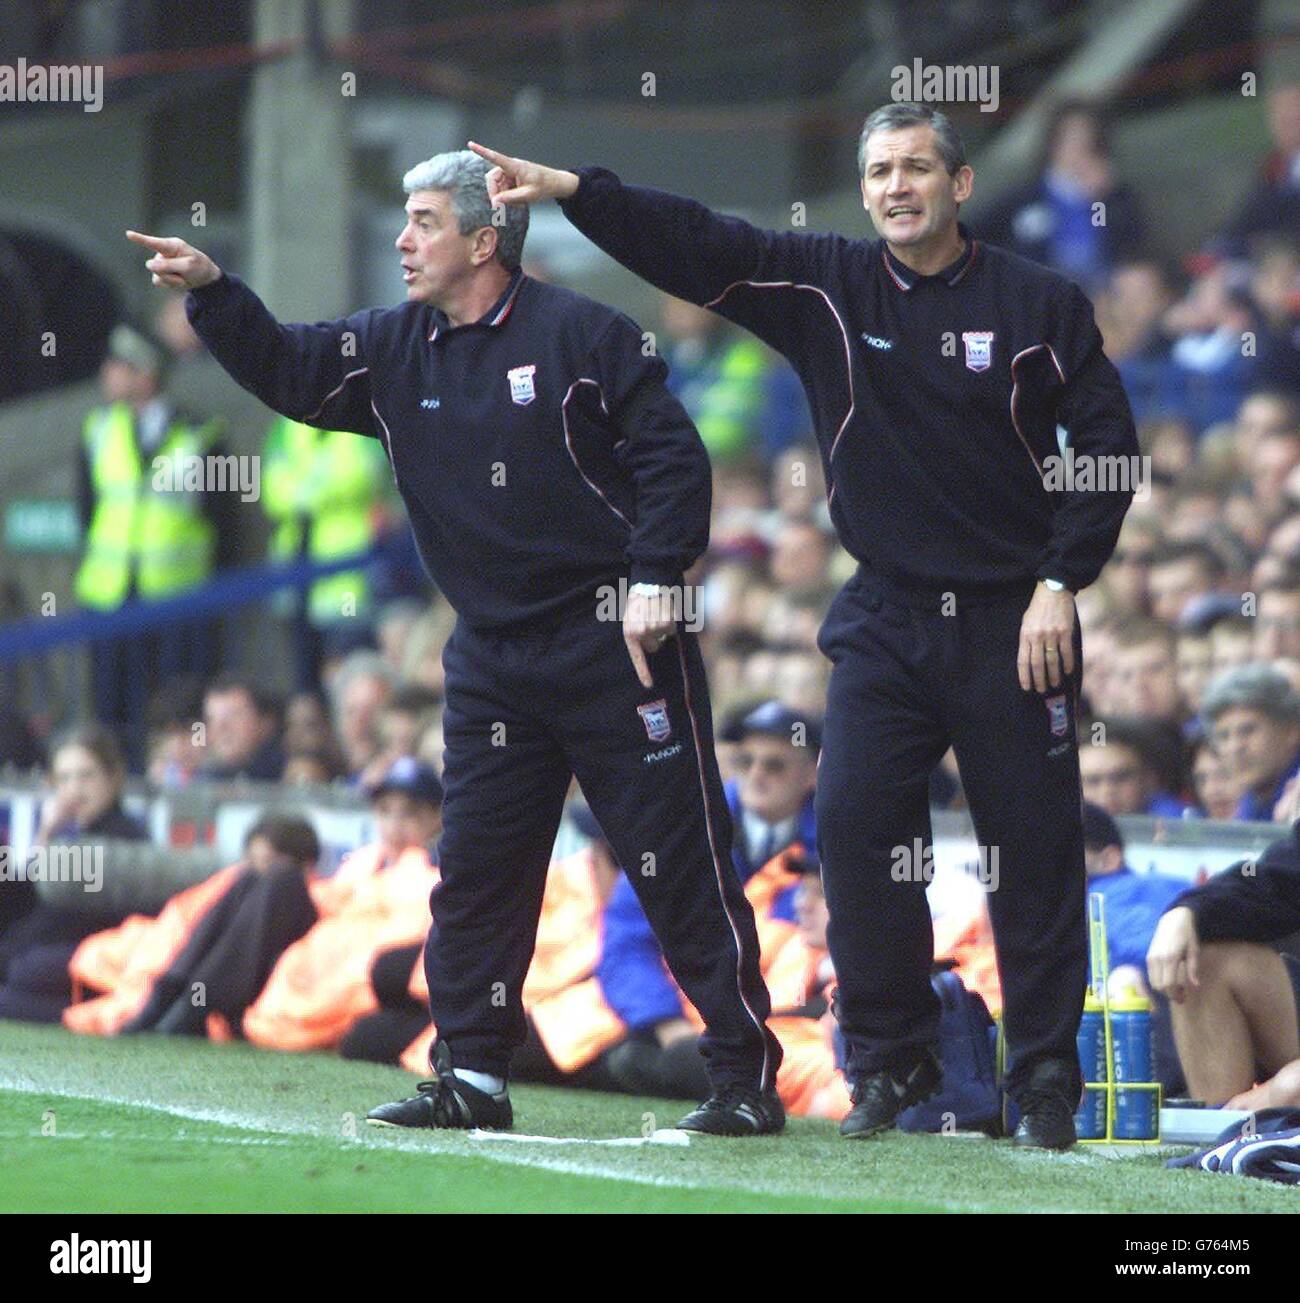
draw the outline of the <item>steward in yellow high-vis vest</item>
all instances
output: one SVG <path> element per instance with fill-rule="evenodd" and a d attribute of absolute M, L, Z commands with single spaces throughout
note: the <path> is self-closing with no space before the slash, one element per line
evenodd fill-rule
<path fill-rule="evenodd" d="M 169 597 L 201 585 L 212 574 L 217 548 L 217 529 L 205 508 L 204 492 L 174 488 L 170 478 L 155 488 L 157 464 L 183 465 L 192 457 L 207 457 L 217 441 L 217 423 L 197 424 L 170 413 L 161 440 L 150 454 L 145 452 L 137 435 L 136 414 L 131 404 L 121 400 L 91 411 L 83 425 L 83 442 L 92 503 L 83 556 L 75 581 L 75 595 L 80 606 L 103 611 L 115 610 L 133 594 L 149 600 Z"/>
<path fill-rule="evenodd" d="M 314 562 L 325 562 L 367 550 L 374 540 L 379 527 L 378 508 L 387 463 L 380 444 L 352 433 L 317 429 L 282 416 L 269 429 L 263 456 L 262 477 L 262 503 L 274 526 L 269 552 L 271 559 L 286 561 L 302 556 Z M 369 613 L 371 594 L 364 570 L 348 570 L 315 580 L 308 595 L 307 618 L 317 629 Z"/>

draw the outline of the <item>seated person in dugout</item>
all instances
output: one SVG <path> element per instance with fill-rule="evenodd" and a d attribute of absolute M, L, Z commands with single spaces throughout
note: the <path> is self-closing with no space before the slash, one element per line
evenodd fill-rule
<path fill-rule="evenodd" d="M 318 921 L 280 956 L 260 994 L 243 1015 L 242 1035 L 262 1047 L 295 1051 L 336 1048 L 355 1022 L 381 1008 L 370 980 L 376 959 L 386 951 L 422 942 L 430 926 L 429 895 L 438 881 L 433 849 L 441 828 L 442 786 L 434 769 L 408 757 L 396 761 L 381 780 L 369 789 L 378 840 L 349 854 L 335 875 L 312 890 Z"/>
<path fill-rule="evenodd" d="M 74 728 L 60 737 L 53 750 L 52 794 L 42 805 L 38 826 L 22 877 L 8 869 L 0 882 L 0 1018 L 56 1023 L 73 995 L 68 975 L 68 961 L 84 937 L 122 922 L 122 913 L 93 904 L 102 883 L 94 858 L 82 864 L 84 856 L 112 840 L 148 841 L 148 829 L 121 806 L 126 776 L 125 758 L 111 733 L 96 723 Z M 42 899 L 35 883 L 42 875 L 78 873 L 87 897 L 84 908 Z"/>
<path fill-rule="evenodd" d="M 1300 926 L 1300 823 L 1285 838 L 1270 845 L 1257 860 L 1244 860 L 1177 898 L 1159 922 L 1146 957 L 1150 987 L 1169 997 L 1175 1041 L 1190 1094 L 1210 1105 L 1250 1109 L 1300 1106 L 1300 959 L 1297 955 Z"/>
<path fill-rule="evenodd" d="M 675 997 L 665 1023 L 638 1025 L 639 1008 L 634 1003 L 637 980 L 601 982 L 610 977 L 602 955 L 605 910 L 620 873 L 602 829 L 584 802 L 573 802 L 568 811 L 572 824 L 591 841 L 588 846 L 551 864 L 547 877 L 535 950 L 523 989 L 528 1037 L 514 1054 L 511 1079 L 611 1091 L 620 1089 L 611 1066 L 629 1040 L 691 1030 Z M 381 1010 L 356 1024 L 340 1047 L 345 1057 L 404 1065 L 414 1072 L 423 1074 L 435 1032 L 429 1019 L 422 947 L 414 945 L 387 952 L 377 959 L 370 978 Z M 656 952 L 654 963 L 661 972 L 663 965 Z"/>
<path fill-rule="evenodd" d="M 317 918 L 307 881 L 320 856 L 320 844 L 311 826 L 298 819 L 277 819 L 273 816 L 251 831 L 247 844 L 247 867 L 203 916 L 170 966 L 155 982 L 149 999 L 139 1014 L 122 1028 L 123 1032 L 154 1031 L 162 1034 L 207 1035 L 210 1029 L 218 1036 L 240 1026 L 245 1010 L 257 996 L 282 953 L 312 927 Z M 221 1019 L 214 1028 L 209 1018 Z"/>
<path fill-rule="evenodd" d="M 140 1031 L 203 1035 L 218 1016 L 224 1026 L 238 1026 L 244 1009 L 261 988 L 278 956 L 317 920 L 310 889 L 321 846 L 311 825 L 300 817 L 271 813 L 260 818 L 246 833 L 244 858 L 172 897 L 156 918 L 134 915 L 118 927 L 91 936 L 81 943 L 69 963 L 69 977 L 80 998 L 63 1011 L 63 1025 L 76 1032 L 104 1035 Z"/>

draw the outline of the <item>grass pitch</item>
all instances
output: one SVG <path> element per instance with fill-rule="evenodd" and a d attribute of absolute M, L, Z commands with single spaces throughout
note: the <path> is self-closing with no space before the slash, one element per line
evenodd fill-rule
<path fill-rule="evenodd" d="M 518 1134 L 569 1141 L 478 1139 L 462 1133 L 416 1133 L 370 1128 L 362 1120 L 369 1106 L 413 1092 L 413 1078 L 398 1070 L 345 1062 L 333 1056 L 272 1054 L 248 1047 L 147 1037 L 113 1040 L 74 1036 L 60 1029 L 0 1023 L 0 1210 L 39 1212 L 272 1211 L 552 1211 L 912 1212 L 1071 1211 L 1141 1212 L 1298 1211 L 1300 1192 L 1257 1181 L 1163 1169 L 1163 1155 L 1130 1150 L 1108 1155 L 1087 1147 L 1062 1156 L 1023 1152 L 980 1138 L 891 1135 L 867 1142 L 842 1142 L 831 1123 L 794 1118 L 782 1137 L 736 1140 L 693 1138 L 688 1146 L 633 1143 L 656 1127 L 671 1127 L 687 1106 L 674 1102 L 520 1086 L 512 1090 Z"/>

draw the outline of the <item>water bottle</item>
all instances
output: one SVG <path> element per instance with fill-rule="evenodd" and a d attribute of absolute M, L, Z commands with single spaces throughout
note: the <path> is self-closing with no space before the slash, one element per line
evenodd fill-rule
<path fill-rule="evenodd" d="M 1083 1099 L 1075 1118 L 1076 1133 L 1080 1139 L 1104 1139 L 1106 1135 L 1107 1093 L 1104 1087 L 1106 1080 L 1106 1053 L 1103 1005 L 1090 988 L 1085 996 L 1084 1011 L 1077 1037 L 1078 1056 L 1085 1085 Z M 1101 1083 L 1100 1089 L 1089 1089 L 1086 1083 Z"/>
<path fill-rule="evenodd" d="M 1152 1083 L 1153 1067 L 1150 1000 L 1132 987 L 1110 1004 L 1116 1097 L 1114 1139 L 1153 1140 L 1158 1137 L 1158 1091 L 1151 1089 L 1124 1090 L 1124 1083 Z"/>

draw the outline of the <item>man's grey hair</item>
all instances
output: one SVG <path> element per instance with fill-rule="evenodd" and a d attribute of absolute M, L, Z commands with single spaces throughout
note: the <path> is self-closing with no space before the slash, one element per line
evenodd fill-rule
<path fill-rule="evenodd" d="M 448 191 L 460 233 L 466 235 L 482 227 L 491 226 L 497 231 L 497 260 L 508 270 L 513 271 L 519 266 L 529 222 L 529 208 L 523 204 L 504 205 L 495 211 L 489 200 L 485 178 L 493 165 L 468 149 L 436 155 L 410 169 L 403 178 L 403 188 L 408 195 L 423 190 Z"/>
<path fill-rule="evenodd" d="M 383 683 L 390 692 L 398 686 L 398 676 L 381 654 L 371 649 L 362 648 L 345 655 L 330 683 L 329 693 L 336 723 L 341 716 L 342 705 L 348 688 L 353 681 L 360 678 L 373 678 Z"/>
<path fill-rule="evenodd" d="M 918 125 L 929 125 L 934 129 L 936 149 L 949 174 L 954 175 L 966 162 L 964 145 L 955 127 L 946 114 L 930 105 L 913 103 L 896 102 L 885 105 L 871 113 L 865 121 L 859 141 L 857 159 L 860 178 L 865 176 L 868 140 L 872 132 L 896 130 Z"/>
<path fill-rule="evenodd" d="M 1254 663 L 1235 667 L 1225 671 L 1211 682 L 1202 698 L 1202 716 L 1212 723 L 1227 711 L 1234 708 L 1251 708 L 1282 722 L 1300 721 L 1300 698 L 1286 676 L 1268 664 Z"/>

